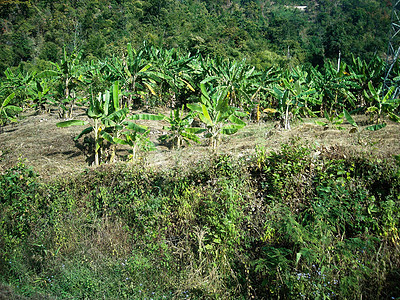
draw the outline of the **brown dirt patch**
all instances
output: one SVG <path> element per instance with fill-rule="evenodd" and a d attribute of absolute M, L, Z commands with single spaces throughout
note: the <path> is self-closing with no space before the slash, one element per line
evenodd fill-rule
<path fill-rule="evenodd" d="M 0 172 L 14 165 L 21 159 L 25 160 L 25 164 L 32 166 L 44 181 L 61 176 L 67 176 L 81 172 L 91 164 L 90 156 L 83 146 L 83 137 L 78 143 L 74 143 L 74 138 L 84 128 L 80 126 L 64 128 L 57 128 L 55 124 L 61 120 L 55 115 L 37 115 L 33 113 L 27 112 L 19 123 L 8 125 L 2 128 L 0 134 Z M 334 151 L 335 147 L 340 147 L 351 153 L 365 153 L 384 158 L 388 158 L 400 153 L 400 124 L 390 123 L 384 129 L 374 132 L 363 130 L 359 133 L 350 133 L 351 125 L 347 124 L 341 125 L 346 129 L 325 128 L 315 124 L 313 120 L 305 120 L 294 125 L 291 131 L 277 129 L 274 122 L 256 124 L 252 123 L 234 135 L 223 137 L 219 152 L 238 156 L 244 156 L 253 154 L 257 145 L 265 147 L 269 151 L 278 150 L 282 143 L 286 143 L 295 138 L 300 138 L 300 143 L 307 145 L 314 145 L 318 148 L 323 147 L 327 151 Z M 187 166 L 211 154 L 206 139 L 199 145 L 194 145 L 178 150 L 172 150 L 158 142 L 157 138 L 164 132 L 163 127 L 167 123 L 158 121 L 138 121 L 138 123 L 147 125 L 151 131 L 150 138 L 156 145 L 156 150 L 146 154 L 136 163 L 157 169 L 178 166 Z M 121 161 L 127 153 L 126 149 L 120 147 L 117 154 Z M 75 119 L 85 119 L 83 111 L 76 111 Z M 360 122 L 365 120 L 362 115 L 355 119 Z"/>

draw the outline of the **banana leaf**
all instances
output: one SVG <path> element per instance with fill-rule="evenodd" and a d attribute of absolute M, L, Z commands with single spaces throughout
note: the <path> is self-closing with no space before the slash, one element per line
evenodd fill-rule
<path fill-rule="evenodd" d="M 375 131 L 379 130 L 385 127 L 386 127 L 387 124 L 385 123 L 381 123 L 383 124 L 377 124 L 370 126 L 369 126 L 365 128 L 366 130 Z"/>
<path fill-rule="evenodd" d="M 132 120 L 150 120 L 154 121 L 161 120 L 165 119 L 165 116 L 161 114 L 156 115 L 150 114 L 136 114 L 129 117 L 128 118 Z"/>
<path fill-rule="evenodd" d="M 136 132 L 143 133 L 145 133 L 147 131 L 147 127 L 143 126 L 141 126 L 133 122 L 125 122 L 126 128 L 132 130 Z"/>
<path fill-rule="evenodd" d="M 79 126 L 88 124 L 88 122 L 87 121 L 77 120 L 69 120 L 67 121 L 59 122 L 55 125 L 58 127 L 62 127 L 60 128 L 74 126 Z"/>
<path fill-rule="evenodd" d="M 83 130 L 82 131 L 74 140 L 76 141 L 77 140 L 84 135 L 89 133 L 93 131 L 95 129 L 93 128 L 95 127 L 91 126 L 89 127 L 88 127 Z"/>
<path fill-rule="evenodd" d="M 343 112 L 346 119 L 352 126 L 357 127 L 358 127 L 357 123 L 354 121 L 349 112 L 345 109 L 344 108 Z"/>

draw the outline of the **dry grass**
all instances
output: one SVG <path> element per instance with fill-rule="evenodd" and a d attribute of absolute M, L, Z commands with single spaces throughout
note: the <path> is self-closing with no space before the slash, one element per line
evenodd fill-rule
<path fill-rule="evenodd" d="M 25 159 L 27 165 L 31 165 L 44 181 L 60 176 L 66 176 L 78 173 L 91 166 L 91 159 L 81 137 L 79 143 L 74 143 L 74 137 L 84 128 L 79 126 L 66 128 L 57 128 L 55 124 L 61 120 L 55 115 L 37 115 L 27 112 L 19 123 L 3 127 L 0 134 L 0 172 L 5 169 L 17 163 L 19 159 Z M 346 148 L 346 152 L 365 153 L 380 157 L 389 157 L 400 153 L 399 139 L 400 135 L 400 124 L 391 123 L 382 130 L 374 132 L 363 130 L 359 133 L 350 133 L 351 125 L 343 124 L 344 130 L 323 127 L 315 124 L 313 120 L 305 120 L 294 125 L 292 131 L 284 131 L 276 128 L 276 123 L 270 122 L 256 124 L 252 123 L 234 135 L 223 138 L 222 143 L 219 148 L 219 152 L 239 156 L 244 156 L 254 153 L 256 145 L 264 146 L 267 150 L 278 150 L 282 143 L 286 143 L 293 138 L 300 138 L 304 144 L 322 147 L 328 151 L 332 147 L 341 147 Z M 172 150 L 158 142 L 157 138 L 164 132 L 163 127 L 165 123 L 158 121 L 139 121 L 150 128 L 150 138 L 156 145 L 156 150 L 146 154 L 137 163 L 158 169 L 176 166 L 188 166 L 193 162 L 212 154 L 205 139 L 200 145 L 194 145 L 178 150 Z M 121 148 L 117 153 L 121 160 L 127 153 L 126 149 Z M 76 113 L 76 118 L 84 118 L 83 110 Z M 365 116 L 360 116 L 355 118 L 359 122 L 365 122 Z"/>

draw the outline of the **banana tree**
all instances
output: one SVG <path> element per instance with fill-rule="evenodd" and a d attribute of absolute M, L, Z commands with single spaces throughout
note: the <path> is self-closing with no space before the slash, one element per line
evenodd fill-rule
<path fill-rule="evenodd" d="M 106 61 L 106 67 L 108 70 L 110 81 L 115 81 L 117 80 L 121 82 L 121 86 L 127 91 L 128 97 L 128 108 L 132 105 L 134 95 L 139 94 L 144 91 L 149 94 L 156 95 L 155 90 L 156 83 L 160 81 L 160 79 L 152 69 L 152 65 L 145 57 L 143 50 L 137 51 L 133 49 L 131 44 L 129 43 L 127 47 L 127 56 L 122 59 L 123 60 L 114 57 Z"/>
<path fill-rule="evenodd" d="M 350 74 L 352 74 L 354 78 L 354 81 L 358 83 L 358 87 L 354 91 L 359 107 L 366 107 L 366 100 L 364 96 L 365 91 L 368 92 L 368 83 L 371 82 L 375 87 L 381 82 L 384 75 L 385 69 L 385 63 L 383 59 L 375 55 L 368 61 L 360 59 L 360 57 L 356 57 L 352 56 L 351 64 L 350 62 L 349 67 Z"/>
<path fill-rule="evenodd" d="M 29 101 L 32 103 L 32 107 L 39 111 L 44 111 L 48 109 L 47 105 L 52 103 L 52 96 L 50 92 L 51 88 L 50 90 L 51 82 L 49 85 L 49 82 L 43 79 L 41 80 L 37 79 L 35 80 L 36 84 L 32 86 L 32 87 L 28 93 L 28 96 L 27 101 Z"/>
<path fill-rule="evenodd" d="M 81 73 L 81 62 L 82 52 L 74 53 L 68 56 L 64 48 L 64 54 L 60 64 L 51 62 L 49 62 L 53 65 L 54 69 L 50 70 L 46 70 L 39 73 L 39 74 L 35 77 L 39 79 L 44 78 L 54 78 L 58 82 L 57 89 L 59 99 L 58 105 L 60 117 L 66 117 L 71 118 L 73 113 L 74 108 L 76 99 L 76 91 L 77 87 L 83 83 L 83 76 Z"/>
<path fill-rule="evenodd" d="M 320 112 L 323 116 L 325 110 L 327 110 L 329 115 L 332 115 L 336 111 L 340 112 L 345 108 L 354 108 L 355 106 L 356 99 L 352 91 L 359 88 L 359 86 L 355 80 L 356 76 L 346 72 L 347 65 L 344 63 L 340 64 L 339 70 L 330 62 L 325 62 L 324 67 L 324 72 L 322 73 L 315 68 L 311 69 L 313 80 L 312 79 L 313 86 L 318 93 L 321 105 Z"/>
<path fill-rule="evenodd" d="M 15 96 L 15 93 L 13 93 L 4 99 L 0 107 L 0 126 L 3 126 L 7 121 L 14 122 L 17 120 L 14 116 L 18 113 L 22 111 L 22 108 L 19 107 L 14 105 L 11 105 L 10 102 Z"/>
<path fill-rule="evenodd" d="M 245 63 L 245 59 L 239 62 L 228 60 L 223 60 L 219 58 L 209 60 L 206 66 L 209 70 L 210 76 L 205 77 L 202 83 L 213 82 L 221 89 L 226 89 L 228 96 L 230 105 L 238 107 L 242 107 L 244 105 L 249 105 L 260 89 L 260 81 L 262 77 L 262 73 L 255 70 L 255 68 Z"/>
<path fill-rule="evenodd" d="M 187 98 L 195 93 L 194 82 L 192 76 L 191 62 L 195 60 L 196 57 L 189 54 L 185 56 L 181 56 L 176 49 L 164 50 L 166 49 L 157 49 L 152 46 L 149 51 L 151 61 L 156 71 L 154 73 L 160 80 L 159 86 L 161 95 L 169 95 L 168 103 L 169 103 L 171 107 L 175 107 L 179 99 L 183 98 Z"/>
<path fill-rule="evenodd" d="M 150 130 L 145 126 L 138 125 L 131 122 L 127 127 L 128 131 L 121 132 L 124 138 L 114 138 L 113 141 L 118 144 L 122 145 L 126 145 L 130 146 L 129 154 L 128 158 L 130 162 L 134 162 L 137 158 L 139 150 L 146 151 L 151 151 L 155 149 L 155 145 L 152 143 L 148 137 Z"/>
<path fill-rule="evenodd" d="M 293 117 L 299 118 L 301 115 L 306 116 L 313 114 L 312 110 L 308 107 L 308 102 L 313 102 L 313 96 L 315 93 L 315 89 L 309 87 L 306 83 L 302 78 L 292 79 L 282 78 L 280 84 L 275 86 L 271 89 L 271 93 L 277 100 L 277 110 L 279 113 L 285 130 L 291 130 L 290 122 Z"/>
<path fill-rule="evenodd" d="M 105 129 L 102 134 L 104 139 L 111 143 L 111 152 L 110 161 L 113 162 L 115 158 L 117 144 L 131 146 L 132 152 L 131 161 L 136 158 L 137 149 L 149 150 L 154 148 L 154 146 L 147 137 L 149 131 L 146 126 L 139 125 L 134 122 L 136 120 L 150 120 L 155 121 L 164 119 L 164 115 L 140 114 L 135 114 L 128 117 L 129 110 L 126 106 L 122 107 L 119 100 L 121 95 L 117 81 L 113 86 L 113 104 L 111 107 L 110 114 L 103 119 L 105 125 Z"/>
<path fill-rule="evenodd" d="M 36 75 L 36 72 L 28 73 L 24 72 L 22 64 L 16 70 L 12 70 L 9 68 L 4 71 L 5 78 L 2 81 L 2 88 L 7 94 L 12 93 L 16 94 L 13 101 L 21 107 L 25 104 L 25 101 L 28 96 L 30 91 L 32 87 L 32 83 Z"/>
<path fill-rule="evenodd" d="M 188 104 L 187 107 L 198 115 L 201 121 L 206 125 L 207 129 L 206 137 L 210 139 L 210 143 L 213 150 L 216 150 L 222 134 L 230 135 L 235 133 L 247 124 L 237 117 L 241 114 L 235 108 L 229 105 L 228 91 L 225 89 L 221 89 L 213 88 L 210 84 L 208 92 L 206 85 L 202 83 L 200 86 L 202 94 L 200 103 Z"/>
<path fill-rule="evenodd" d="M 191 141 L 198 143 L 201 141 L 197 135 L 198 134 L 206 130 L 201 128 L 196 128 L 190 127 L 193 121 L 193 113 L 191 114 L 184 115 L 184 106 L 180 109 L 176 109 L 170 112 L 170 117 L 165 117 L 165 120 L 169 122 L 169 126 L 163 126 L 164 130 L 168 130 L 168 134 L 162 135 L 159 139 L 162 141 L 172 140 L 179 150 L 185 141 L 189 146 Z"/>
<path fill-rule="evenodd" d="M 79 135 L 75 137 L 75 141 L 84 135 L 89 133 L 94 132 L 94 141 L 95 145 L 94 150 L 94 163 L 97 167 L 100 163 L 99 154 L 102 149 L 103 145 L 105 129 L 106 129 L 107 117 L 109 117 L 110 97 L 109 90 L 105 94 L 100 93 L 97 98 L 92 97 L 90 101 L 89 107 L 87 111 L 87 116 L 91 121 L 91 122 L 80 120 L 70 120 L 62 122 L 56 123 L 57 127 L 66 127 L 79 125 L 80 126 L 90 125 L 87 128 L 83 129 Z"/>
<path fill-rule="evenodd" d="M 104 130 L 102 133 L 103 138 L 111 143 L 111 150 L 110 161 L 114 163 L 116 151 L 116 144 L 115 140 L 119 139 L 124 128 L 125 123 L 129 110 L 127 107 L 123 107 L 120 103 L 120 99 L 121 95 L 119 87 L 118 82 L 114 82 L 112 89 L 112 102 L 110 106 L 109 104 L 108 114 L 101 119 L 105 126 Z M 110 93 L 106 91 L 106 99 L 110 104 Z"/>
<path fill-rule="evenodd" d="M 399 122 L 400 118 L 395 112 L 398 107 L 400 103 L 400 99 L 392 98 L 393 93 L 395 90 L 395 86 L 391 87 L 383 97 L 382 94 L 382 85 L 377 89 L 373 86 L 371 82 L 368 83 L 369 93 L 364 91 L 365 98 L 369 101 L 370 105 L 367 109 L 367 113 L 370 113 L 375 119 L 375 124 L 377 125 L 383 123 L 385 117 L 389 117 L 392 121 Z"/>

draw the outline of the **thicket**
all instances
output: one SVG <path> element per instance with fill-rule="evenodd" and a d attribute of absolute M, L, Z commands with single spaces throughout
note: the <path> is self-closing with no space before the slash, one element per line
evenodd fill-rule
<path fill-rule="evenodd" d="M 18 293 L 29 297 L 90 298 L 171 299 L 251 299 L 289 298 L 306 299 L 371 299 L 399 297 L 400 264 L 399 249 L 400 192 L 399 167 L 393 162 L 352 154 L 338 147 L 334 149 L 301 146 L 296 140 L 267 155 L 266 149 L 258 147 L 256 155 L 237 160 L 224 154 L 199 162 L 191 168 L 159 171 L 122 164 L 117 166 L 105 165 L 84 172 L 80 175 L 47 183 L 41 182 L 33 171 L 21 162 L 0 176 L 0 280 Z"/>

